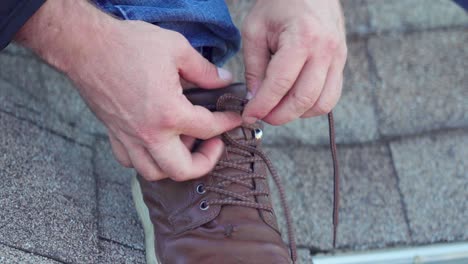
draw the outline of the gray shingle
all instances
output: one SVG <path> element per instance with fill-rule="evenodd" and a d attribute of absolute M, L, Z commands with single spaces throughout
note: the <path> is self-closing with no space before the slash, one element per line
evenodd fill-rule
<path fill-rule="evenodd" d="M 100 240 L 100 246 L 101 250 L 98 262 L 96 263 L 105 264 L 123 263 L 134 264 L 142 264 L 146 263 L 144 253 L 143 251 L 130 248 L 114 243 L 108 241 Z"/>
<path fill-rule="evenodd" d="M 370 39 L 370 51 L 376 63 L 377 71 L 380 80 L 376 92 L 378 104 L 379 126 L 381 133 L 385 135 L 401 135 L 444 128 L 463 127 L 468 126 L 468 105 L 465 100 L 468 96 L 468 76 L 466 72 L 468 65 L 468 38 L 468 31 L 460 30 L 452 31 L 426 32 L 406 35 L 387 36 Z"/>
<path fill-rule="evenodd" d="M 342 3 L 345 19 L 347 34 L 356 34 L 363 35 L 369 33 L 371 30 L 368 25 L 369 17 L 367 4 L 367 0 L 342 0 L 341 3 Z"/>
<path fill-rule="evenodd" d="M 348 147 L 339 149 L 339 156 L 341 168 L 341 189 L 340 222 L 337 242 L 339 247 L 357 249 L 382 247 L 386 245 L 406 242 L 409 238 L 397 186 L 396 176 L 393 171 L 389 150 L 384 145 L 373 145 L 364 147 Z M 333 188 L 332 165 L 329 150 L 324 148 L 298 147 L 280 148 L 267 147 L 267 151 L 281 176 L 287 192 L 288 200 L 294 220 L 298 245 L 329 251 L 332 247 L 332 202 Z M 285 226 L 282 214 L 277 211 L 283 231 Z"/>
<path fill-rule="evenodd" d="M 71 82 L 64 74 L 58 72 L 48 65 L 41 63 L 39 68 L 42 80 L 42 84 L 41 89 L 36 92 L 42 94 L 42 101 L 46 102 L 65 122 L 75 125 L 80 117 L 80 114 L 86 106 Z"/>
<path fill-rule="evenodd" d="M 28 95 L 28 96 L 45 105 L 52 110 L 65 123 L 77 127 L 81 130 L 91 133 L 105 134 L 106 130 L 102 124 L 98 121 L 90 111 L 70 80 L 64 74 L 60 73 L 34 56 L 20 56 L 3 52 L 0 56 L 0 79 L 5 80 Z"/>
<path fill-rule="evenodd" d="M 0 126 L 3 130 L 0 134 L 0 176 L 0 207 L 2 211 L 0 215 L 0 242 L 69 262 L 92 262 L 97 251 L 97 240 L 95 180 L 92 173 L 91 156 L 90 150 L 34 126 L 29 123 L 0 112 Z"/>
<path fill-rule="evenodd" d="M 20 119 L 29 121 L 39 127 L 44 128 L 69 139 L 85 145 L 91 145 L 94 140 L 92 136 L 81 132 L 79 128 L 68 125 L 45 103 L 33 98 L 25 92 L 0 79 L 0 111 L 8 113 Z"/>
<path fill-rule="evenodd" d="M 41 80 L 41 72 L 40 62 L 34 57 L 30 57 L 18 56 L 10 54 L 4 53 L 0 53 L 0 69 L 2 69 L 0 72 L 0 79 L 5 80 L 19 89 L 27 93 L 28 95 L 38 99 L 42 98 L 43 94 L 40 92 L 42 87 Z"/>
<path fill-rule="evenodd" d="M 438 27 L 461 26 L 468 26 L 468 17 L 463 9 L 450 0 L 400 0 L 396 1 L 380 0 L 367 0 L 371 25 L 372 29 L 378 31 L 395 30 L 399 31 L 436 28 Z"/>
<path fill-rule="evenodd" d="M 122 185 L 115 183 L 111 183 L 100 179 L 98 188 L 99 196 L 99 236 L 139 249 L 145 249 L 143 244 L 144 238 L 143 231 L 137 214 L 134 205 L 132 198 L 130 184 Z"/>
<path fill-rule="evenodd" d="M 312 262 L 312 256 L 310 252 L 310 250 L 306 249 L 298 249 L 298 259 L 297 263 L 300 264 L 311 264 Z"/>
<path fill-rule="evenodd" d="M 61 263 L 56 261 L 40 256 L 30 253 L 13 248 L 5 246 L 0 244 L 0 263 L 7 263 L 5 264 L 11 263 L 34 264 L 56 264 Z"/>
<path fill-rule="evenodd" d="M 343 8 L 344 13 L 346 20 L 346 25 L 347 33 L 354 34 L 365 34 L 369 32 L 368 23 L 368 15 L 367 0 L 343 0 L 341 1 Z M 241 28 L 244 19 L 248 12 L 256 2 L 252 0 L 227 0 L 226 3 L 227 3 L 233 20 L 235 24 L 238 28 Z"/>
<path fill-rule="evenodd" d="M 130 185 L 131 178 L 135 173 L 134 169 L 129 169 L 122 166 L 116 161 L 112 153 L 111 147 L 109 143 L 107 138 L 98 139 L 95 145 L 96 154 L 94 162 L 95 162 L 95 169 L 98 176 L 99 181 L 104 181 L 117 183 L 124 186 Z"/>
<path fill-rule="evenodd" d="M 468 134 L 465 130 L 441 135 L 402 140 L 390 144 L 399 179 L 399 185 L 405 201 L 410 226 L 414 242 L 421 243 L 432 243 L 442 241 L 468 240 L 468 160 Z"/>
<path fill-rule="evenodd" d="M 227 4 L 233 21 L 236 26 L 240 29 L 242 25 L 243 21 L 245 17 L 248 13 L 255 3 L 255 1 L 251 0 L 226 0 L 226 4 Z"/>
<path fill-rule="evenodd" d="M 15 43 L 10 43 L 9 45 L 2 50 L 2 52 L 16 55 L 29 56 L 33 56 L 33 52 Z"/>
<path fill-rule="evenodd" d="M 68 79 L 63 75 L 41 61 L 36 57 L 29 57 L 6 54 L 0 54 L 0 65 L 2 69 L 0 72 L 0 77 L 37 100 L 46 104 L 58 114 L 62 119 L 68 123 L 76 123 L 79 113 L 86 107 Z"/>
<path fill-rule="evenodd" d="M 109 143 L 106 139 L 101 139 L 96 143 L 95 168 L 98 179 L 98 188 L 99 232 L 100 236 L 130 246 L 134 248 L 143 249 L 143 240 L 144 240 L 142 228 L 136 212 L 132 198 L 130 181 L 132 176 L 135 174 L 134 170 L 122 167 L 113 157 Z"/>
<path fill-rule="evenodd" d="M 58 113 L 63 120 L 70 124 L 72 124 L 81 130 L 89 133 L 106 134 L 106 129 L 97 119 L 87 106 L 70 80 L 63 74 L 58 72 L 54 69 L 44 63 L 40 64 L 41 72 L 41 77 L 43 81 L 42 92 L 44 95 L 43 101 L 47 102 L 48 105 Z"/>

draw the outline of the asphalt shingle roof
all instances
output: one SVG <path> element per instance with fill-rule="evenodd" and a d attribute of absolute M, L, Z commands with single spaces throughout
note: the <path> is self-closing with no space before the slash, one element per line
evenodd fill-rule
<path fill-rule="evenodd" d="M 341 200 L 338 251 L 356 250 L 468 240 L 468 147 L 468 74 L 468 15 L 450 0 L 348 0 L 344 3 L 348 35 L 349 57 L 345 73 L 345 85 L 342 98 L 335 111 L 339 156 L 342 168 Z M 28 51 L 12 44 L 0 56 L 0 263 L 144 263 L 143 235 L 131 198 L 129 183 L 133 171 L 120 167 L 112 156 L 103 126 L 98 123 L 67 79 L 43 63 Z M 325 117 L 312 120 L 300 120 L 282 127 L 265 128 L 265 146 L 280 173 L 287 190 L 297 232 L 301 259 L 305 262 L 310 261 L 311 253 L 331 251 L 332 167 L 327 145 L 327 125 Z M 239 24 L 253 1 L 228 1 L 235 21 Z M 239 80 L 243 79 L 242 59 L 240 54 L 228 64 Z M 279 213 L 281 226 L 285 222 Z"/>

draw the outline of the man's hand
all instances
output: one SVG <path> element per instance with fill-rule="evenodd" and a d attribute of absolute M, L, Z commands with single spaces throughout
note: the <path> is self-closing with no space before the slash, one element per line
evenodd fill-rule
<path fill-rule="evenodd" d="M 245 20 L 242 29 L 247 84 L 253 98 L 247 105 L 243 113 L 243 117 L 246 122 L 251 123 L 258 119 L 262 119 L 267 122 L 274 125 L 281 125 L 300 117 L 310 117 L 325 114 L 331 111 L 340 97 L 343 79 L 343 70 L 347 55 L 344 24 L 341 7 L 338 0 L 258 0 Z"/>
<path fill-rule="evenodd" d="M 215 67 L 195 51 L 184 37 L 178 33 L 166 30 L 144 22 L 117 20 L 99 11 L 85 1 L 49 0 L 27 23 L 17 37 L 18 41 L 30 47 L 47 61 L 66 73 L 75 83 L 80 93 L 88 105 L 108 129 L 109 136 L 114 154 L 121 164 L 128 167 L 133 167 L 148 180 L 157 180 L 168 177 L 178 181 L 191 179 L 202 176 L 210 171 L 214 166 L 222 152 L 223 144 L 216 136 L 241 124 L 241 118 L 237 113 L 219 112 L 213 113 L 202 107 L 192 105 L 182 93 L 180 78 L 204 88 L 214 88 L 228 85 L 231 81 L 231 74 Z M 206 140 L 194 153 L 190 151 L 195 137 Z"/>

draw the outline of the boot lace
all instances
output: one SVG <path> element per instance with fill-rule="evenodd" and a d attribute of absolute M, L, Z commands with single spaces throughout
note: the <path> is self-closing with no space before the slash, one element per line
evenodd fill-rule
<path fill-rule="evenodd" d="M 210 174 L 218 179 L 216 185 L 206 186 L 205 191 L 217 193 L 224 196 L 225 198 L 206 201 L 204 206 L 215 205 L 232 205 L 243 206 L 268 211 L 273 213 L 273 207 L 269 205 L 253 201 L 248 197 L 259 196 L 268 196 L 270 192 L 256 190 L 252 179 L 266 179 L 266 175 L 264 175 L 254 172 L 253 168 L 244 165 L 259 162 L 264 162 L 273 179 L 279 193 L 280 202 L 284 212 L 286 221 L 289 244 L 292 259 L 295 263 L 297 259 L 297 248 L 290 210 L 286 200 L 286 193 L 280 178 L 269 157 L 261 150 L 257 147 L 262 133 L 259 124 L 243 124 L 242 127 L 247 129 L 253 133 L 252 139 L 235 139 L 228 133 L 221 134 L 226 146 L 227 158 L 220 160 Z M 333 113 L 328 113 L 330 145 L 333 163 L 334 175 L 333 226 L 333 247 L 336 247 L 336 240 L 338 221 L 339 195 L 339 170 L 337 158 L 337 150 L 335 140 L 335 135 Z M 225 94 L 219 98 L 216 105 L 207 106 L 207 109 L 221 111 L 242 111 L 244 105 L 249 101 L 230 94 Z M 247 187 L 249 191 L 240 193 L 227 190 L 223 188 L 233 183 Z M 226 175 L 220 172 L 227 168 L 231 168 L 240 172 L 235 175 Z M 229 158 L 229 153 L 236 154 L 242 157 L 235 159 Z M 240 101 L 240 105 L 229 104 L 228 101 Z"/>

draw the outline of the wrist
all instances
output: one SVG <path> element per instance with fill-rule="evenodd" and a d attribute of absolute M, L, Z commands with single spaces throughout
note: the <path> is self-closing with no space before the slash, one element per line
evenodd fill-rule
<path fill-rule="evenodd" d="M 66 0 L 48 0 L 27 22 L 15 36 L 15 41 L 29 48 L 47 62 L 59 70 L 66 73 L 70 72 L 76 63 L 83 60 L 91 49 L 100 42 L 105 32 L 110 30 L 110 26 L 117 20 L 103 13 L 86 1 L 82 0 L 78 1 Z"/>

